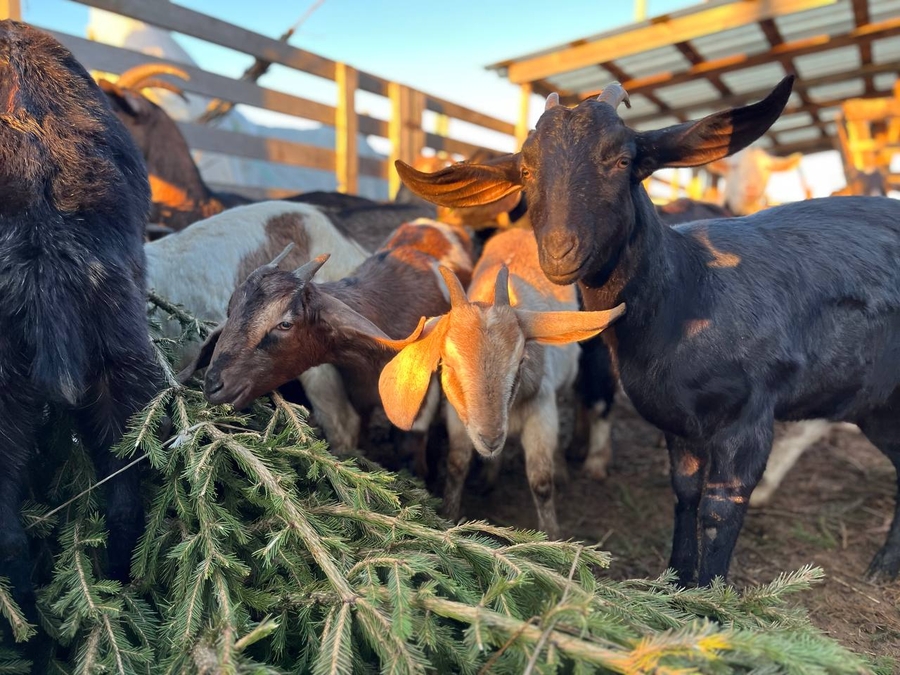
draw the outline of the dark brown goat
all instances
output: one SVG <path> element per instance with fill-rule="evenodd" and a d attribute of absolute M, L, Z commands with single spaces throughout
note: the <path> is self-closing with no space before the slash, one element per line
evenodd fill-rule
<path fill-rule="evenodd" d="M 672 480 L 677 499 L 671 564 L 684 584 L 696 578 L 702 586 L 726 575 L 751 494 L 763 473 L 771 447 L 774 420 L 824 419 L 855 422 L 900 470 L 900 202 L 871 196 L 808 200 L 737 218 L 704 220 L 668 228 L 659 219 L 640 181 L 659 168 L 701 165 L 739 151 L 764 133 L 778 118 L 789 98 L 793 77 L 786 78 L 761 102 L 656 131 L 636 132 L 625 125 L 615 110 L 628 96 L 619 84 L 609 86 L 598 98 L 565 109 L 554 95 L 521 152 L 485 165 L 460 165 L 426 176 L 398 162 L 401 177 L 415 192 L 447 206 L 465 206 L 497 199 L 524 188 L 545 274 L 557 284 L 579 281 L 586 308 L 597 311 L 626 301 L 629 312 L 604 335 L 614 354 L 624 389 L 642 416 L 665 432 L 672 465 Z M 870 573 L 894 578 L 900 570 L 900 500 L 885 544 L 872 561 Z"/>
<path fill-rule="evenodd" d="M 143 234 L 149 206 L 149 188 L 143 163 L 131 137 L 111 111 L 100 89 L 71 53 L 50 36 L 22 23 L 0 21 L 0 462 L 0 575 L 11 579 L 16 597 L 26 608 L 33 607 L 28 559 L 28 542 L 19 517 L 25 475 L 34 450 L 36 429 L 45 404 L 71 409 L 82 441 L 92 450 L 99 475 L 109 475 L 126 464 L 108 451 L 120 438 L 129 417 L 150 399 L 160 378 L 149 340 L 145 301 Z M 144 525 L 136 470 L 132 468 L 106 483 L 109 573 L 124 582 L 128 577 L 132 549 Z"/>
<path fill-rule="evenodd" d="M 205 392 L 211 403 L 230 403 L 239 408 L 315 366 L 331 363 L 340 371 L 353 407 L 360 413 L 364 430 L 370 411 L 380 404 L 377 381 L 383 367 L 403 344 L 424 317 L 441 315 L 449 309 L 449 300 L 436 266 L 445 265 L 468 282 L 472 270 L 471 243 L 464 231 L 437 222 L 422 220 L 400 226 L 380 250 L 363 262 L 353 275 L 337 282 L 311 283 L 313 276 L 328 257 L 321 256 L 293 272 L 281 271 L 271 264 L 256 270 L 235 292 L 230 300 L 227 321 L 206 341 L 198 364 L 212 356 L 205 380 Z M 425 460 L 420 451 L 416 456 L 417 463 Z M 431 409 L 426 415 L 426 422 L 435 411 Z M 417 469 L 423 472 L 424 464 L 419 463 Z"/>
<path fill-rule="evenodd" d="M 99 82 L 116 114 L 131 133 L 144 157 L 149 175 L 152 202 L 150 221 L 178 231 L 195 222 L 236 206 L 252 203 L 251 199 L 235 193 L 215 192 L 204 182 L 191 154 L 190 149 L 175 121 L 159 106 L 140 93 L 145 88 L 163 88 L 183 96 L 178 86 L 159 78 L 162 73 L 187 79 L 187 74 L 177 68 L 164 64 L 145 64 L 124 72 L 116 84 L 103 80 Z M 368 251 L 375 251 L 398 225 L 421 217 L 435 217 L 435 206 L 426 203 L 384 204 L 357 196 L 334 192 L 313 191 L 287 197 L 282 200 L 316 205 L 347 236 L 356 241 Z"/>

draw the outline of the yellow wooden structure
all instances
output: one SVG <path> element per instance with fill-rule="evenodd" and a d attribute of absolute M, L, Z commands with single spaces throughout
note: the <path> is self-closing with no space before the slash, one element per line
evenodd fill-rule
<path fill-rule="evenodd" d="M 892 96 L 873 99 L 852 99 L 843 104 L 837 119 L 838 140 L 848 184 L 855 172 L 870 173 L 877 171 L 887 176 L 889 185 L 895 189 L 900 189 L 900 172 L 891 173 L 892 160 L 900 154 L 900 80 L 895 84 Z"/>

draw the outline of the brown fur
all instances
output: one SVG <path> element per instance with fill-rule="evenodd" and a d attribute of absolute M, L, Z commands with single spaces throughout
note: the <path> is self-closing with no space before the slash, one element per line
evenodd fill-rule
<path fill-rule="evenodd" d="M 366 260 L 353 275 L 335 283 L 301 283 L 291 272 L 265 269 L 251 275 L 232 297 L 228 318 L 219 336 L 207 376 L 207 394 L 217 402 L 229 401 L 239 406 L 322 363 L 333 363 L 343 375 L 354 406 L 363 412 L 378 404 L 377 379 L 381 368 L 393 354 L 383 348 L 393 338 L 408 337 L 423 317 L 443 314 L 448 307 L 435 272 L 437 260 L 430 251 L 447 251 L 434 239 L 442 230 L 427 224 L 407 224 L 400 227 L 382 249 Z M 471 274 L 471 259 L 456 241 L 447 241 L 463 264 L 456 266 L 460 274 Z M 288 330 L 277 328 L 286 319 L 292 324 Z"/>
<path fill-rule="evenodd" d="M 237 279 L 239 283 L 244 281 L 253 271 L 271 261 L 284 250 L 287 245 L 294 243 L 293 248 L 283 260 L 284 266 L 295 268 L 307 262 L 310 258 L 309 249 L 309 239 L 303 215 L 295 212 L 287 212 L 277 216 L 273 216 L 265 223 L 266 241 L 265 245 L 248 254 L 241 260 L 238 270 Z"/>

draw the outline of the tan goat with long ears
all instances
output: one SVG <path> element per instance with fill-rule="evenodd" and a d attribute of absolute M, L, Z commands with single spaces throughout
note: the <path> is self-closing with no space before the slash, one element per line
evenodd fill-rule
<path fill-rule="evenodd" d="M 431 319 L 418 339 L 401 350 L 382 372 L 378 386 L 387 416 L 400 428 L 410 429 L 423 402 L 434 370 L 441 364 L 441 384 L 448 401 L 447 426 L 450 443 L 443 512 L 451 519 L 458 519 L 463 483 L 471 463 L 473 446 L 483 457 L 495 458 L 503 448 L 508 435 L 520 435 L 525 452 L 528 478 L 537 508 L 540 528 L 554 538 L 560 536 L 553 499 L 553 464 L 558 441 L 557 391 L 572 384 L 577 373 L 579 347 L 574 343 L 596 335 L 624 312 L 624 304 L 607 311 L 579 312 L 574 286 L 553 286 L 540 270 L 535 239 L 531 231 L 514 229 L 490 238 L 474 271 L 468 297 L 455 273 L 444 267 L 440 269 L 450 291 L 451 307 L 449 314 Z"/>

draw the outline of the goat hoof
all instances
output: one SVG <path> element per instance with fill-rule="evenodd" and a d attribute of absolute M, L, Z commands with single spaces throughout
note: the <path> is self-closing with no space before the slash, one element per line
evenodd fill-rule
<path fill-rule="evenodd" d="M 884 547 L 875 555 L 867 571 L 866 576 L 867 580 L 875 582 L 881 581 L 886 582 L 892 581 L 896 579 L 900 573 L 900 550 L 895 550 Z"/>
<path fill-rule="evenodd" d="M 601 457 L 589 457 L 585 462 L 582 469 L 584 474 L 590 479 L 597 482 L 603 482 L 609 477 L 609 460 Z"/>

